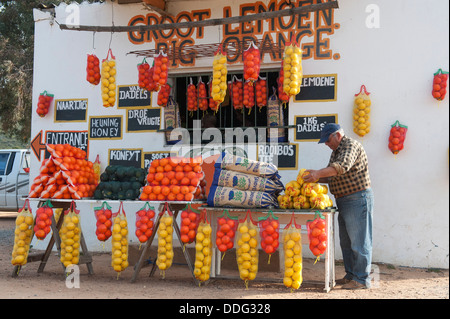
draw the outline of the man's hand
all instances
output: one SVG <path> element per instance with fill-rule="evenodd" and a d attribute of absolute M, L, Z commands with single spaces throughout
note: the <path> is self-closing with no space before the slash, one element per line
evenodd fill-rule
<path fill-rule="evenodd" d="M 320 177 L 318 171 L 316 170 L 306 170 L 303 176 L 303 178 L 304 182 L 311 183 L 317 182 L 318 181 Z"/>

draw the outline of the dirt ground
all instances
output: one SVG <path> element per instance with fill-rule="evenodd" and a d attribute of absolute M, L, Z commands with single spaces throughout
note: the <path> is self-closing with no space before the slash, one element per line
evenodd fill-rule
<path fill-rule="evenodd" d="M 306 283 L 312 280 L 324 280 L 323 263 L 313 265 L 313 261 L 304 260 L 303 278 L 305 282 L 298 291 L 292 292 L 279 282 L 258 281 L 258 278 L 282 278 L 280 273 L 264 271 L 264 267 L 260 267 L 257 278 L 245 288 L 244 282 L 238 279 L 213 279 L 200 287 L 195 284 L 186 264 L 177 262 L 167 271 L 164 280 L 157 269 L 152 277 L 149 277 L 151 266 L 143 267 L 135 283 L 130 282 L 134 272 L 132 264 L 118 276 L 110 266 L 111 258 L 109 253 L 94 253 L 93 258 L 94 275 L 89 275 L 86 265 L 80 265 L 80 287 L 67 287 L 64 273 L 56 253 L 52 253 L 43 273 L 37 274 L 38 262 L 29 263 L 22 268 L 17 278 L 11 276 L 14 268 L 10 263 L 13 241 L 14 218 L 0 218 L 0 299 L 170 299 L 195 299 L 199 300 L 226 299 L 255 300 L 262 299 L 371 299 L 449 299 L 449 271 L 440 269 L 420 269 L 381 264 L 376 265 L 379 276 L 372 289 L 351 291 L 345 290 L 337 286 L 328 293 L 323 292 L 323 286 Z M 340 261 L 336 261 L 336 279 L 342 278 L 344 274 L 343 266 Z M 224 269 L 221 274 L 237 276 L 237 272 L 232 269 Z"/>

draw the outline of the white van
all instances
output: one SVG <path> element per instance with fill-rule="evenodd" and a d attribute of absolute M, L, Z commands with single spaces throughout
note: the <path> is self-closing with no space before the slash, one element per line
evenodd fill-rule
<path fill-rule="evenodd" d="M 0 211 L 17 211 L 24 206 L 24 202 L 23 197 L 27 197 L 29 190 L 29 180 L 30 158 L 30 151 L 23 149 L 10 149 L 8 150 L 0 150 Z"/>

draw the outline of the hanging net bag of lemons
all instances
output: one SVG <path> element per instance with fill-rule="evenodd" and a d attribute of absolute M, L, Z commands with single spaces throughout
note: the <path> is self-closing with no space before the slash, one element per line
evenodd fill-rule
<path fill-rule="evenodd" d="M 103 106 L 106 107 L 114 107 L 116 100 L 116 61 L 111 49 L 109 49 L 106 59 L 102 60 L 101 75 L 101 87 Z"/>
<path fill-rule="evenodd" d="M 295 216 L 293 212 L 290 222 L 284 227 L 282 235 L 283 239 L 284 270 L 284 274 L 283 283 L 287 288 L 291 288 L 291 292 L 298 289 L 300 287 L 303 280 L 302 275 L 302 248 L 301 229 L 301 225 L 297 225 L 295 221 Z"/>
<path fill-rule="evenodd" d="M 64 212 L 63 223 L 59 233 L 61 240 L 61 245 L 60 260 L 66 268 L 72 265 L 77 265 L 79 261 L 80 253 L 80 244 L 81 234 L 80 221 L 79 210 L 76 209 L 76 205 L 74 201 L 72 201 L 69 209 Z"/>
<path fill-rule="evenodd" d="M 170 268 L 172 264 L 174 254 L 173 251 L 173 213 L 169 210 L 167 201 L 164 207 L 160 214 L 160 219 L 157 232 L 158 238 L 158 243 L 156 264 L 160 270 L 161 275 L 164 280 L 165 274 L 166 270 Z"/>
<path fill-rule="evenodd" d="M 252 219 L 250 210 L 248 210 L 245 218 L 239 221 L 236 237 L 236 254 L 239 273 L 242 280 L 244 280 L 246 289 L 248 289 L 248 282 L 255 279 L 258 271 L 258 262 L 259 256 L 258 249 L 259 235 L 257 223 Z"/>
<path fill-rule="evenodd" d="M 195 278 L 201 282 L 206 282 L 210 277 L 211 266 L 212 256 L 212 229 L 210 224 L 207 218 L 207 214 L 204 208 L 200 215 L 200 219 L 199 224 L 197 229 L 195 251 L 195 255 L 194 272 Z"/>
<path fill-rule="evenodd" d="M 19 266 L 18 272 L 20 271 L 20 267 L 26 265 L 31 241 L 33 234 L 33 227 L 34 221 L 28 199 L 27 199 L 24 204 L 23 208 L 19 211 L 15 221 L 15 228 L 14 235 L 15 233 L 14 243 L 11 262 L 13 266 Z"/>
<path fill-rule="evenodd" d="M 355 94 L 354 104 L 353 111 L 353 130 L 358 136 L 363 137 L 370 132 L 370 120 L 371 100 L 369 96 L 370 94 L 366 88 L 363 84 L 360 89 L 359 93 Z"/>
<path fill-rule="evenodd" d="M 112 252 L 111 265 L 117 273 L 117 279 L 122 271 L 123 271 L 129 266 L 128 257 L 128 225 L 126 216 L 125 212 L 123 208 L 123 203 L 120 201 L 119 210 L 112 215 L 113 220 L 112 233 Z"/>

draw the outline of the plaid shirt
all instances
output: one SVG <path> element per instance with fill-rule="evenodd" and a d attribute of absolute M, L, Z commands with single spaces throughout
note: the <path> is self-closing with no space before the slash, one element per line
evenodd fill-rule
<path fill-rule="evenodd" d="M 356 192 L 370 188 L 371 183 L 370 180 L 367 155 L 361 143 L 351 138 L 344 136 L 336 150 L 332 152 L 328 166 L 334 167 L 338 173 L 337 176 L 329 177 L 329 181 L 330 191 L 336 198 L 352 194 Z"/>

